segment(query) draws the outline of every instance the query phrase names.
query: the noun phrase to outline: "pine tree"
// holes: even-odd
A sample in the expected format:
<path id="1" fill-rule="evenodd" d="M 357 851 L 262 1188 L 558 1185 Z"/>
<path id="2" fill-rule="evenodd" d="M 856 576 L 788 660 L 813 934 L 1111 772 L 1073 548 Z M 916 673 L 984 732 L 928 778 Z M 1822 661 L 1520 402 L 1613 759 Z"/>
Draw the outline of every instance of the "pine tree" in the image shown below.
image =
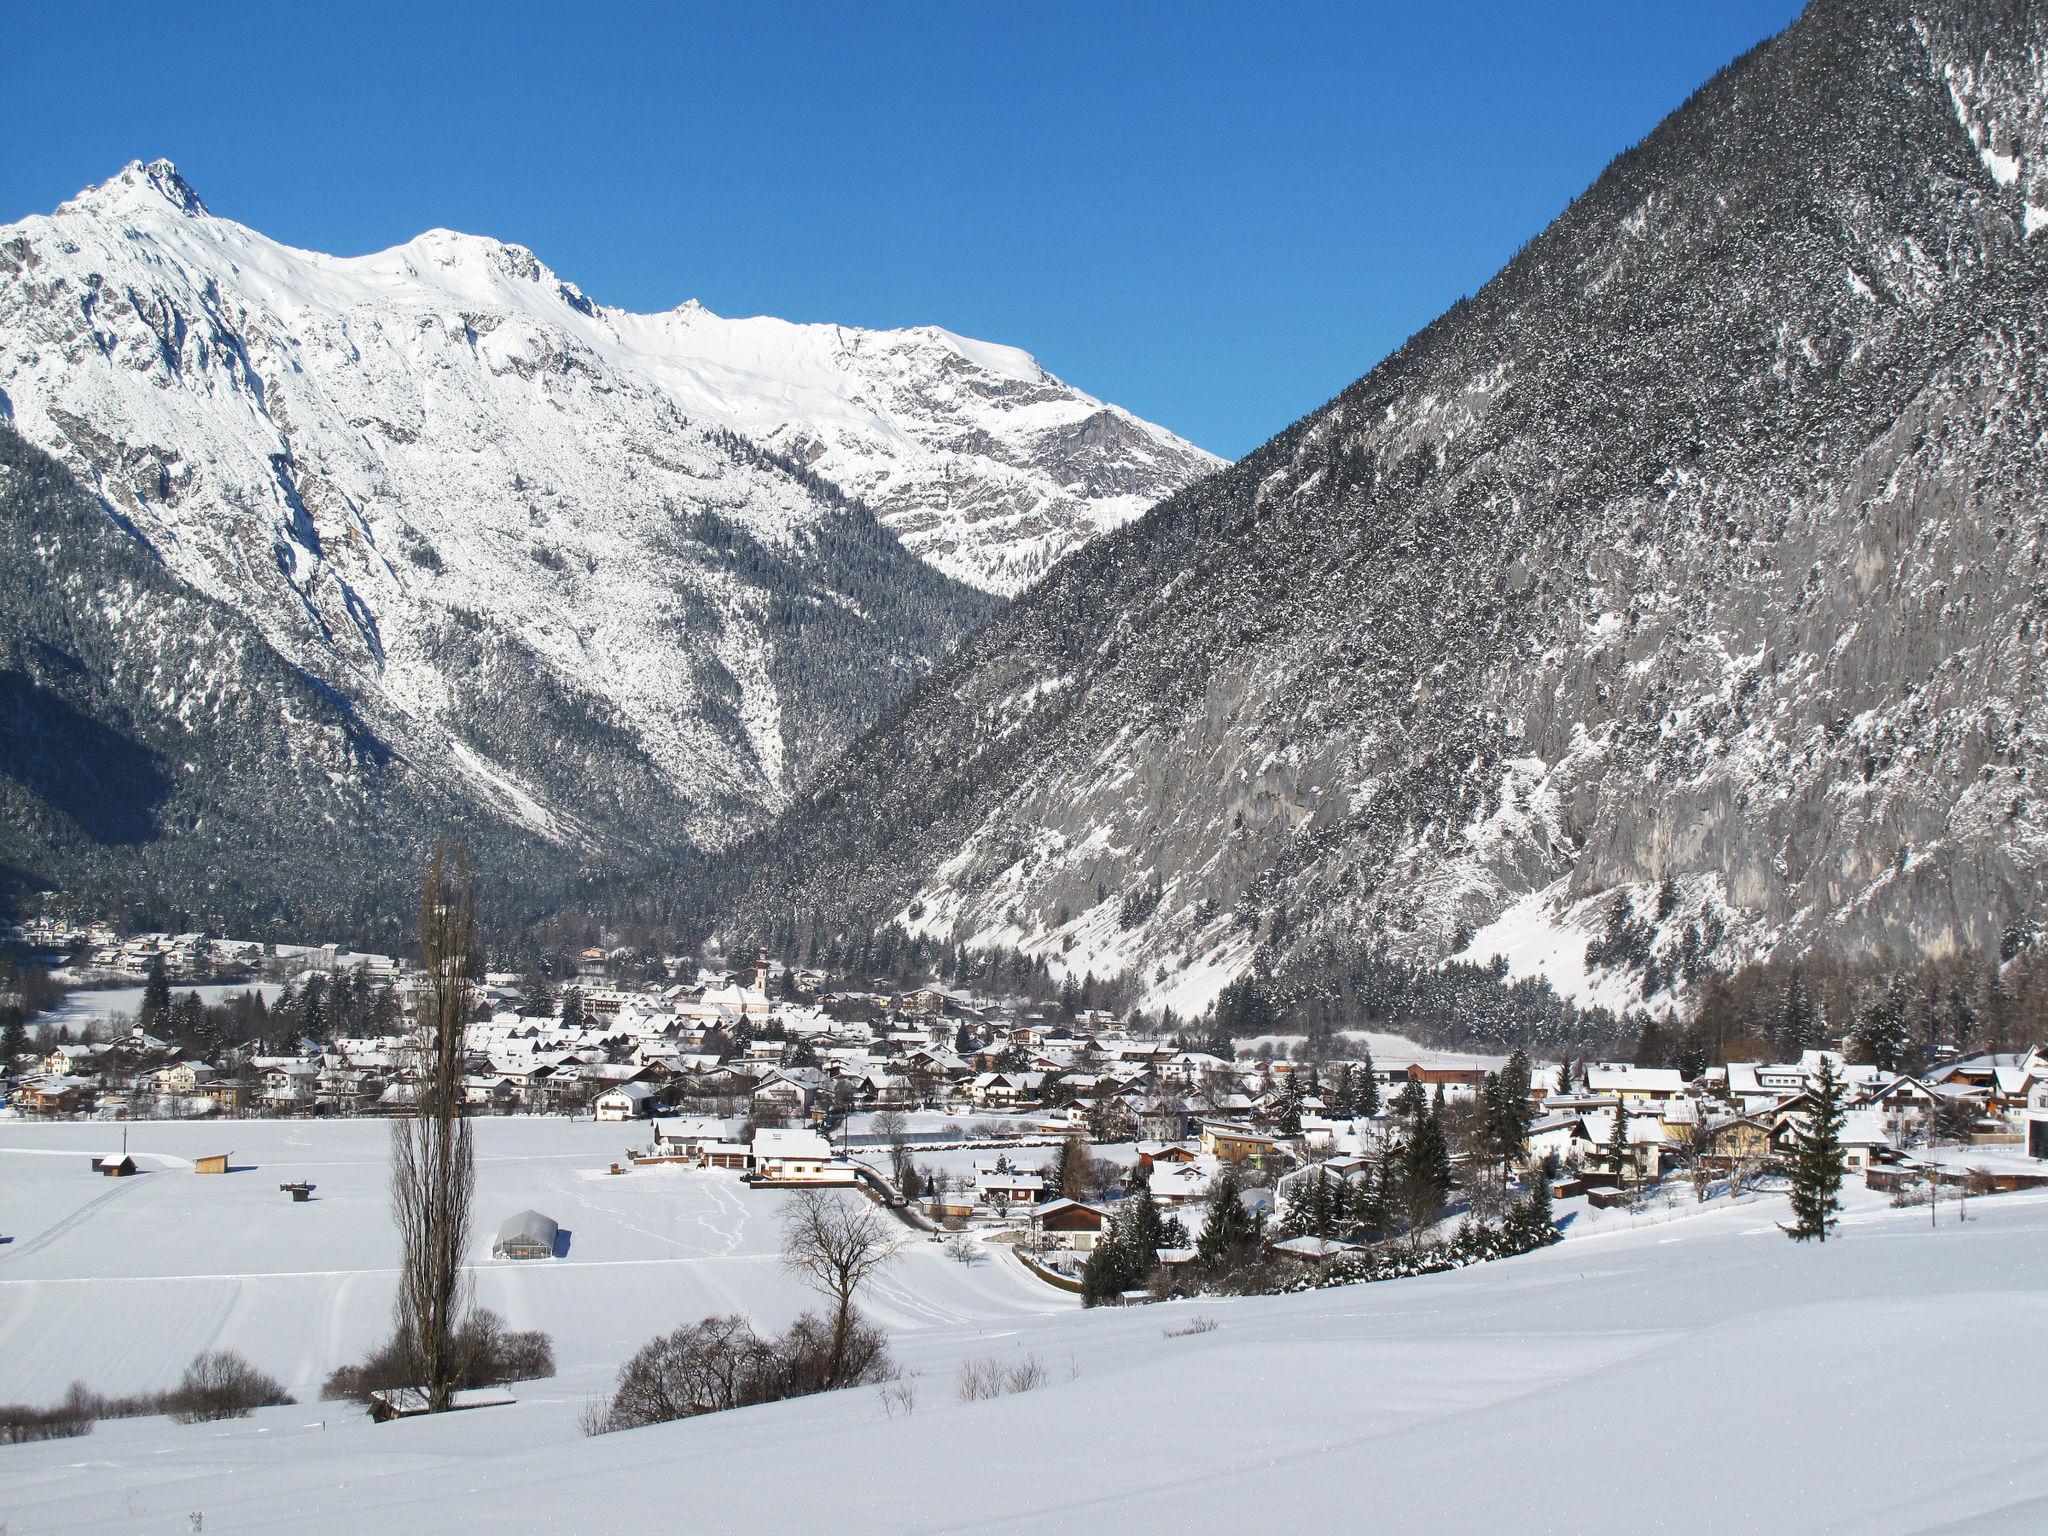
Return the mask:
<path id="1" fill-rule="evenodd" d="M 580 1028 L 585 1024 L 587 1018 L 584 997 L 580 987 L 571 986 L 562 993 L 560 1008 L 560 1025 L 564 1030 Z"/>
<path id="2" fill-rule="evenodd" d="M 1328 1109 L 1331 1119 L 1350 1120 L 1356 1114 L 1353 1083 L 1353 1068 L 1346 1062 L 1338 1067 Z"/>
<path id="3" fill-rule="evenodd" d="M 1381 1097 L 1369 1046 L 1361 1045 L 1362 1059 L 1354 1079 L 1353 1100 L 1353 1114 L 1359 1117 L 1369 1118 L 1377 1114 L 1381 1106 Z"/>
<path id="4" fill-rule="evenodd" d="M 147 1033 L 161 1026 L 164 1018 L 172 1006 L 172 995 L 162 955 L 154 955 L 151 961 L 137 1022 Z"/>
<path id="5" fill-rule="evenodd" d="M 1258 1240 L 1257 1223 L 1240 1198 L 1241 1184 L 1234 1165 L 1225 1163 L 1212 1188 L 1208 1204 L 1208 1214 L 1196 1245 L 1199 1260 L 1205 1267 L 1215 1268 L 1248 1253 Z"/>
<path id="6" fill-rule="evenodd" d="M 1281 1136 L 1292 1137 L 1300 1135 L 1302 1127 L 1302 1094 L 1291 1077 L 1282 1094 L 1274 1126 Z"/>
<path id="7" fill-rule="evenodd" d="M 6 1010 L 4 1025 L 0 1025 L 0 1078 L 11 1078 L 21 1057 L 27 1050 L 26 1030 L 19 1009 L 10 1007 Z"/>
<path id="8" fill-rule="evenodd" d="M 1288 1202 L 1286 1225 L 1294 1234 L 1327 1238 L 1333 1235 L 1336 1216 L 1330 1178 L 1326 1170 L 1316 1167 L 1305 1172 L 1295 1187 L 1295 1192 Z"/>
<path id="9" fill-rule="evenodd" d="M 1404 1085 L 1394 1099 L 1392 1107 L 1398 1113 L 1412 1122 L 1422 1116 L 1426 1110 L 1428 1101 L 1418 1079 L 1411 1076 L 1405 1080 Z"/>
<path id="10" fill-rule="evenodd" d="M 1603 1151 L 1603 1162 L 1618 1179 L 1626 1184 L 1630 1162 L 1627 1105 L 1617 1096 L 1611 1132 Z"/>
<path id="11" fill-rule="evenodd" d="M 1432 1110 L 1419 1121 L 1403 1152 L 1400 1179 L 1402 1212 L 1411 1228 L 1418 1229 L 1431 1225 L 1438 1219 L 1449 1198 L 1452 1181 L 1448 1146 L 1440 1116 Z"/>
<path id="12" fill-rule="evenodd" d="M 1530 1249 L 1545 1245 L 1556 1239 L 1550 1183 L 1546 1176 L 1539 1172 L 1532 1179 L 1526 1196 L 1517 1207 L 1511 1220 L 1517 1248 Z"/>
<path id="13" fill-rule="evenodd" d="M 1888 1072 L 1900 1071 L 1910 1046 L 1904 992 L 1895 981 L 1882 997 L 1865 1008 L 1858 1017 L 1853 1031 L 1852 1042 L 1858 1054 L 1868 1063 Z"/>
<path id="14" fill-rule="evenodd" d="M 1810 1088 L 1813 1107 L 1792 1167 L 1790 1200 L 1794 1221 L 1783 1228 L 1795 1241 L 1824 1241 L 1837 1220 L 1840 1207 L 1839 1193 L 1846 1165 L 1839 1135 L 1843 1124 L 1842 1086 L 1831 1056 L 1824 1055 Z"/>

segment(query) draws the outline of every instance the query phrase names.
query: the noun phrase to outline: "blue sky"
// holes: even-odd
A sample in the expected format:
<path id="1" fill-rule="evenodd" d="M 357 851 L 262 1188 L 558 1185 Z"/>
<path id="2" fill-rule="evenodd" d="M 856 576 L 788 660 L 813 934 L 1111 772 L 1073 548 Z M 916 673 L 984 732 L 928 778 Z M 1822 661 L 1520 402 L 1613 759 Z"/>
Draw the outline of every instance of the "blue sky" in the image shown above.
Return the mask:
<path id="1" fill-rule="evenodd" d="M 1577 0 L 1572 4 L 1001 4 L 491 4 L 76 3 L 17 6 L 0 57 L 10 141 L 0 156 L 0 222 L 45 209 L 134 158 L 173 158 L 214 209 L 291 243 L 345 254 L 383 248 L 437 224 L 522 242 L 602 302 L 658 310 L 694 296 L 716 311 L 879 326 L 929 323 L 1030 348 L 1055 373 L 1234 457 L 1322 402 L 1494 270 L 1601 170 L 1722 65 L 1798 13 L 1792 0 Z"/>

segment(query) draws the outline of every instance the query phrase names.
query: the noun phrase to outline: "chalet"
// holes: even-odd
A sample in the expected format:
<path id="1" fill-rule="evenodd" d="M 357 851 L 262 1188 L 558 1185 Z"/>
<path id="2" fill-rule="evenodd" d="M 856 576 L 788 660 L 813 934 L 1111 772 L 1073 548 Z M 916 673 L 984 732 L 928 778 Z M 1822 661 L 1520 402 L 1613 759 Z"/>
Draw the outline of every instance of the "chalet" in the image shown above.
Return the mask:
<path id="1" fill-rule="evenodd" d="M 1632 1109 L 1660 1108 L 1666 1103 L 1685 1094 L 1683 1075 L 1674 1069 L 1649 1068 L 1634 1066 L 1598 1066 L 1587 1069 L 1587 1086 L 1590 1093 L 1610 1098 L 1617 1098 Z"/>
<path id="2" fill-rule="evenodd" d="M 1109 1212 L 1098 1206 L 1066 1198 L 1059 1198 L 1037 1206 L 1033 1213 L 1033 1225 L 1035 1229 L 1052 1237 L 1076 1251 L 1090 1252 L 1109 1224 Z"/>
<path id="3" fill-rule="evenodd" d="M 1034 1205 L 1040 1200 L 1043 1190 L 1043 1177 L 1039 1174 L 997 1169 L 977 1169 L 975 1190 L 978 1203 L 998 1208 L 1016 1205 Z"/>
<path id="4" fill-rule="evenodd" d="M 1199 1138 L 1202 1152 L 1225 1161 L 1248 1161 L 1259 1167 L 1279 1154 L 1280 1147 L 1276 1138 L 1240 1125 L 1221 1122 L 1202 1122 Z"/>
<path id="5" fill-rule="evenodd" d="M 1760 1165 L 1773 1159 L 1774 1153 L 1771 1123 L 1759 1116 L 1739 1115 L 1705 1123 L 1700 1132 L 1703 1147 L 1702 1160 L 1711 1168 L 1726 1170 L 1738 1164 Z"/>
<path id="6" fill-rule="evenodd" d="M 710 1147 L 723 1143 L 732 1143 L 740 1128 L 741 1121 L 712 1117 L 682 1117 L 654 1123 L 654 1151 L 657 1156 L 701 1158 Z"/>
<path id="7" fill-rule="evenodd" d="M 2030 1096 L 2024 1122 L 2025 1150 L 2027 1155 L 2036 1159 L 2048 1159 L 2048 1083 L 2036 1087 Z"/>
<path id="8" fill-rule="evenodd" d="M 1888 1122 L 1902 1130 L 1924 1123 L 1936 1099 L 1934 1091 L 1917 1077 L 1907 1074 L 1893 1075 L 1874 1085 L 1862 1096 L 1862 1106 L 1878 1111 Z"/>
<path id="9" fill-rule="evenodd" d="M 558 1225 L 553 1219 L 529 1208 L 507 1218 L 498 1231 L 492 1250 L 494 1257 L 518 1260 L 551 1258 L 555 1256 L 559 1235 Z"/>
<path id="10" fill-rule="evenodd" d="M 752 1161 L 756 1175 L 765 1180 L 781 1182 L 843 1182 L 844 1165 L 836 1165 L 831 1146 L 821 1134 L 807 1130 L 763 1129 L 755 1131 L 752 1143 Z"/>
<path id="11" fill-rule="evenodd" d="M 635 1081 L 618 1084 L 599 1093 L 593 1101 L 594 1116 L 598 1121 L 615 1122 L 645 1118 L 651 1111 L 655 1096 L 652 1088 L 647 1083 Z"/>

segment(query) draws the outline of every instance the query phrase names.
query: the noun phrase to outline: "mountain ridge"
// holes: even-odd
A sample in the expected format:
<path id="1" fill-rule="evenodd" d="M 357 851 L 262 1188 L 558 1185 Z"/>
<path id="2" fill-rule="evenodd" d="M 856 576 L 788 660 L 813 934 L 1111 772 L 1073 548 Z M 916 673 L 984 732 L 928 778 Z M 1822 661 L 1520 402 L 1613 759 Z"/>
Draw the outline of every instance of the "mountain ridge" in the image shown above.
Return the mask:
<path id="1" fill-rule="evenodd" d="M 1331 401 L 1232 466 L 1066 561 L 851 749 L 847 767 L 735 856 L 712 901 L 723 928 L 812 931 L 889 921 L 943 942 L 1022 948 L 1074 973 L 1130 974 L 1148 1003 L 1198 1013 L 1230 977 L 1334 942 L 1371 943 L 1425 962 L 1460 955 L 1578 986 L 1593 910 L 1661 918 L 1652 951 L 1674 976 L 1685 932 L 1722 934 L 1719 965 L 1791 944 L 1910 955 L 1989 947 L 2038 908 L 2044 844 L 2021 784 L 2048 764 L 2016 701 L 2038 696 L 2043 663 L 2032 607 L 2042 528 L 2021 490 L 2042 467 L 2029 425 L 2043 405 L 2038 358 L 2047 37 L 2026 7 L 1820 0 L 1792 28 L 1731 64 L 1603 175 L 1492 280 Z M 1609 1002 L 1676 1000 L 1641 974 Z M 1982 554 L 1965 582 L 1942 562 Z M 908 761 L 924 803 L 893 780 Z"/>
<path id="2" fill-rule="evenodd" d="M 342 702 L 401 765 L 388 793 L 427 806 L 468 805 L 527 841 L 490 840 L 529 876 L 548 857 L 574 868 L 615 869 L 722 843 L 757 824 L 1000 600 L 912 552 L 840 470 L 908 506 L 924 473 L 981 485 L 985 527 L 962 515 L 956 548 L 1021 581 L 1034 557 L 1123 517 L 1135 492 L 1069 493 L 1035 456 L 1116 410 L 1056 382 L 1023 353 L 930 330 L 831 343 L 865 351 L 857 378 L 814 329 L 774 331 L 791 355 L 748 366 L 750 335 L 701 309 L 643 318 L 598 306 L 523 247 L 439 230 L 363 258 L 297 251 L 213 214 L 173 164 L 134 165 L 46 214 L 0 229 L 0 421 L 60 462 L 171 577 L 244 620 L 285 665 Z M 1060 451 L 1123 464 L 1132 484 L 1203 473 L 1212 461 L 1160 430 L 1133 424 L 1144 462 L 1116 442 Z M 82 825 L 36 818 L 52 840 L 33 852 L 50 875 L 102 866 Z M 85 552 L 67 521 L 22 612 L 62 590 Z M 0 637 L 28 686 L 47 681 L 42 655 L 19 634 Z M 209 884 L 204 854 L 174 827 L 166 859 Z M 135 630 L 135 645 L 184 651 L 184 637 Z M 839 412 L 824 424 L 795 410 L 807 402 Z M 258 796 L 284 818 L 288 796 Z M 718 341 L 689 351 L 685 331 Z"/>

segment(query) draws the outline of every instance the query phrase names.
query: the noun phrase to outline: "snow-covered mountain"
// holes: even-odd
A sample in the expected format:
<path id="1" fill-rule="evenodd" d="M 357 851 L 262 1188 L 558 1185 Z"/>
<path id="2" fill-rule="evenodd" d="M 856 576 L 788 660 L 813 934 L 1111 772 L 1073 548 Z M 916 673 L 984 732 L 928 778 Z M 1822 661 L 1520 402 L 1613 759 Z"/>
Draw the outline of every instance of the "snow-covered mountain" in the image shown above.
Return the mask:
<path id="1" fill-rule="evenodd" d="M 880 333 L 715 318 L 697 306 L 641 317 L 598 306 L 520 247 L 439 230 L 370 257 L 338 258 L 289 248 L 209 212 L 172 165 L 136 164 L 56 210 L 0 229 L 0 420 L 71 472 L 180 585 L 245 622 L 278 657 L 333 696 L 437 800 L 471 804 L 576 860 L 602 865 L 623 851 L 715 846 L 772 810 L 1011 591 L 1053 558 L 1211 467 L 1209 455 L 1057 382 L 1022 353 L 932 330 Z M 211 657 L 191 654 L 180 710 L 216 683 Z M 51 675 L 14 633 L 8 667 L 36 686 Z M 59 589 L 63 550 L 43 550 L 47 592 Z M 143 651 L 188 640 L 136 631 L 126 641 Z M 49 487 L 37 468 L 12 490 Z"/>
<path id="2" fill-rule="evenodd" d="M 729 920 L 756 927 L 791 913 L 798 933 L 890 920 L 949 944 L 1018 946 L 1074 973 L 1134 975 L 1153 1002 L 1197 1010 L 1254 961 L 1322 967 L 1330 950 L 1375 946 L 1413 962 L 1497 958 L 1609 1006 L 1667 992 L 1671 977 L 1782 946 L 1904 958 L 1991 951 L 2048 903 L 2048 819 L 2044 819 L 2048 437 L 2048 18 L 2040 7 L 1958 0 L 1817 0 L 1791 29 L 1732 65 L 1623 157 L 1497 277 L 1345 392 L 1246 458 L 1073 557 L 992 623 L 761 841 L 736 853 L 721 901 Z"/>

